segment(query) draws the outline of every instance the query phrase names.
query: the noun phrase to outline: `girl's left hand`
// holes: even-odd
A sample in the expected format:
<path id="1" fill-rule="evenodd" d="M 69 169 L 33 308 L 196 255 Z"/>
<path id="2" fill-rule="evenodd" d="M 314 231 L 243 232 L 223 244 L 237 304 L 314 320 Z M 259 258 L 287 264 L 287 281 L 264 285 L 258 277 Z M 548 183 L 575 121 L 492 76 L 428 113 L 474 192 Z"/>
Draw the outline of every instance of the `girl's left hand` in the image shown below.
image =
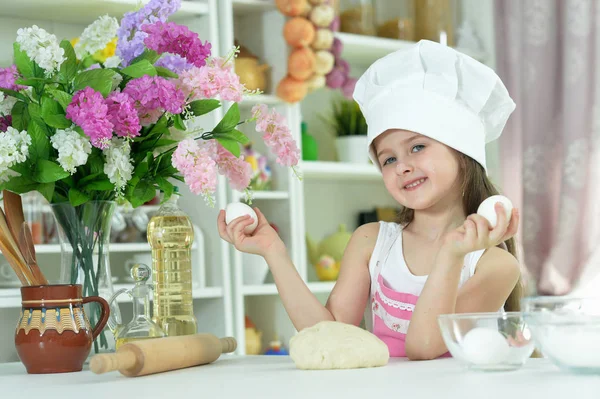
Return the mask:
<path id="1" fill-rule="evenodd" d="M 471 252 L 496 246 L 512 237 L 517 233 L 519 221 L 519 214 L 518 209 L 514 208 L 509 222 L 502 204 L 498 203 L 495 206 L 497 217 L 497 223 L 496 227 L 492 229 L 487 219 L 477 214 L 472 214 L 468 216 L 463 225 L 448 234 L 444 241 L 443 248 L 458 256 L 463 256 Z"/>

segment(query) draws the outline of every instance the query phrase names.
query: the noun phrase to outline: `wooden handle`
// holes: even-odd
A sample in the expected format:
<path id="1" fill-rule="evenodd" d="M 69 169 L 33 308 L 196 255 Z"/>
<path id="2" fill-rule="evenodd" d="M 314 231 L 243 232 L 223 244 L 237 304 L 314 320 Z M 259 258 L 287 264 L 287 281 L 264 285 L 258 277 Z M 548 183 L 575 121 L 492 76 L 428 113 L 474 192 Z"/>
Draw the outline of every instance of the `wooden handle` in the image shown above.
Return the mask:
<path id="1" fill-rule="evenodd" d="M 96 374 L 101 374 L 112 371 L 127 370 L 134 368 L 138 362 L 135 353 L 131 351 L 119 351 L 116 353 L 94 355 L 90 361 L 90 370 Z"/>
<path id="2" fill-rule="evenodd" d="M 237 348 L 237 342 L 235 338 L 231 337 L 224 337 L 226 338 L 221 338 L 220 340 L 222 347 L 222 353 L 233 353 Z"/>
<path id="3" fill-rule="evenodd" d="M 24 221 L 24 213 L 22 204 L 22 200 L 20 195 L 15 193 L 8 190 L 3 190 L 3 200 L 5 208 L 7 224 L 16 242 L 19 236 L 19 232 Z M 20 248 L 20 249 L 23 254 L 23 248 Z"/>
<path id="4" fill-rule="evenodd" d="M 23 285 L 31 285 L 35 284 L 35 278 L 26 263 L 8 227 L 4 213 L 0 208 L 0 249 L 15 272 Z"/>
<path id="5" fill-rule="evenodd" d="M 43 274 L 37 263 L 35 252 L 35 248 L 31 231 L 27 222 L 23 222 L 20 232 L 19 237 L 19 246 L 24 253 L 23 254 L 27 263 L 30 268 L 33 275 L 35 279 L 35 283 L 40 285 L 44 285 L 48 284 L 48 281 Z"/>

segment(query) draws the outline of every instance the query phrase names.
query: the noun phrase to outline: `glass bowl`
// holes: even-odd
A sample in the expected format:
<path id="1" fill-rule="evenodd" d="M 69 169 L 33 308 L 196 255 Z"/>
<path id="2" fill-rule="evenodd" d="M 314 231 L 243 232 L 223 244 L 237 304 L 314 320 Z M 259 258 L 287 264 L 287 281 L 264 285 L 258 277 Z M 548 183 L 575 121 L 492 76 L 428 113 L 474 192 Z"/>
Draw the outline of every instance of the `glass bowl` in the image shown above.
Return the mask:
<path id="1" fill-rule="evenodd" d="M 600 298 L 580 298 L 560 296 L 523 297 L 521 304 L 524 318 L 529 326 L 536 345 L 544 355 L 560 368 L 577 373 L 600 373 Z"/>
<path id="2" fill-rule="evenodd" d="M 519 369 L 527 360 L 535 349 L 528 326 L 526 325 L 520 312 L 495 312 L 491 313 L 477 313 L 447 314 L 438 316 L 438 321 L 444 341 L 451 355 L 469 369 L 488 371 L 505 371 Z"/>

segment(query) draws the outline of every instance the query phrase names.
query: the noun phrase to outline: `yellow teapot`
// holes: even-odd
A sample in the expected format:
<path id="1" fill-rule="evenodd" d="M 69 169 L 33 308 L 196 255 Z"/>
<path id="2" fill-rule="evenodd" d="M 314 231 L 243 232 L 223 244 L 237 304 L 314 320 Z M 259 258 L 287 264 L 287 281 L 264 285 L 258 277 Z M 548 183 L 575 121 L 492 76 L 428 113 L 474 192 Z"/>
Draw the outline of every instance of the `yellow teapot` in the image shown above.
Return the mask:
<path id="1" fill-rule="evenodd" d="M 336 280 L 339 274 L 340 263 L 347 245 L 351 237 L 352 233 L 347 231 L 345 224 L 339 224 L 337 232 L 328 236 L 318 243 L 313 240 L 307 235 L 306 239 L 309 261 L 315 267 L 318 278 L 324 281 L 331 281 Z"/>

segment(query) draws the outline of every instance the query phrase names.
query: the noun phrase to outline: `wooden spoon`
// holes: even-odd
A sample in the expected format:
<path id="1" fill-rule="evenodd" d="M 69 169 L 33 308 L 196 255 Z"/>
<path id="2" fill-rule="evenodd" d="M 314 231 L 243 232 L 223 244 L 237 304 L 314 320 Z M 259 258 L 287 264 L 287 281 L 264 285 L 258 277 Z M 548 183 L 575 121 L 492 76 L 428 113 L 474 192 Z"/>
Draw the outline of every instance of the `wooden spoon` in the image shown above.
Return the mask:
<path id="1" fill-rule="evenodd" d="M 7 224 L 4 212 L 0 208 L 0 250 L 4 255 L 23 285 L 36 285 L 36 280 L 20 252 Z"/>
<path id="2" fill-rule="evenodd" d="M 38 265 L 35 252 L 35 247 L 32 235 L 31 230 L 27 222 L 23 222 L 20 232 L 19 237 L 19 247 L 24 249 L 25 253 L 23 253 L 25 260 L 30 268 L 32 273 L 36 280 L 36 283 L 40 285 L 45 285 L 49 283 L 41 271 Z"/>
<path id="3" fill-rule="evenodd" d="M 21 227 L 24 221 L 24 214 L 21 196 L 8 190 L 3 190 L 3 197 L 4 207 L 6 214 L 6 221 L 14 240 L 18 240 Z M 24 249 L 19 246 L 22 254 L 25 253 Z"/>

